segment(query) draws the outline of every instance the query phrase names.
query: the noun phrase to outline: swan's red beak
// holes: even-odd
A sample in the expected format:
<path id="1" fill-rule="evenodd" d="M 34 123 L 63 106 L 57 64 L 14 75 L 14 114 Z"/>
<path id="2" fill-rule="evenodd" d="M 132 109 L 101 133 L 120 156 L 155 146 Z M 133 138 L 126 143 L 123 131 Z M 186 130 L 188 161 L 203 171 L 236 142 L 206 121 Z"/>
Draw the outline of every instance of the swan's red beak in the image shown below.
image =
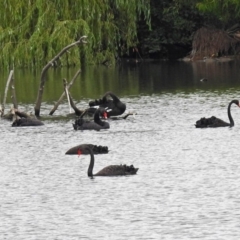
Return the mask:
<path id="1" fill-rule="evenodd" d="M 104 119 L 107 119 L 108 117 L 107 112 L 104 112 L 103 115 Z"/>
<path id="2" fill-rule="evenodd" d="M 78 156 L 79 157 L 82 153 L 82 152 L 79 148 L 77 152 Z"/>

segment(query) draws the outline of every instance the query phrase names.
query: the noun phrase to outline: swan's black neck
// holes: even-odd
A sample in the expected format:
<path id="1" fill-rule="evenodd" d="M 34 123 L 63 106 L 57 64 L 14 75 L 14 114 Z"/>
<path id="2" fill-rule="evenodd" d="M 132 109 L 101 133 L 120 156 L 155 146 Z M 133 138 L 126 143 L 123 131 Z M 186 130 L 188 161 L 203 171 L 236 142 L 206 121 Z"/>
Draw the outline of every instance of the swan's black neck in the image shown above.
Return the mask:
<path id="1" fill-rule="evenodd" d="M 94 115 L 94 122 L 101 126 L 105 125 L 104 124 L 104 123 L 105 122 L 101 121 L 100 116 L 102 110 L 101 109 L 100 107 L 99 109 L 97 109 Z"/>
<path id="2" fill-rule="evenodd" d="M 120 99 L 113 93 L 109 91 L 108 93 L 107 91 L 103 97 L 103 100 L 106 101 L 107 100 L 107 96 L 111 96 L 111 97 L 115 103 L 120 102 Z"/>
<path id="3" fill-rule="evenodd" d="M 228 116 L 230 123 L 230 127 L 234 126 L 234 121 L 231 114 L 231 106 L 234 102 L 236 105 L 240 105 L 239 104 L 238 100 L 233 100 L 229 103 L 228 108 Z"/>
<path id="4" fill-rule="evenodd" d="M 88 176 L 90 177 L 94 176 L 93 175 L 92 171 L 93 173 L 94 162 L 94 156 L 93 152 L 91 148 L 87 147 L 86 149 L 89 151 L 91 158 L 90 157 L 90 162 L 88 170 Z"/>

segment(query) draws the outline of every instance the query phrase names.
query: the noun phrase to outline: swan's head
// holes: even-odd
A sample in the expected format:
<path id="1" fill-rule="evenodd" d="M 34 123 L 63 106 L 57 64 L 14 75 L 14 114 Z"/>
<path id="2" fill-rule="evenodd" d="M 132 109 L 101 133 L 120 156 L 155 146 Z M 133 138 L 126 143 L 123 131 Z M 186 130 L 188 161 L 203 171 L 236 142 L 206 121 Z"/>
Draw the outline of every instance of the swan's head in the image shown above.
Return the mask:
<path id="1" fill-rule="evenodd" d="M 82 150 L 79 148 L 78 147 L 77 153 L 78 157 L 82 154 Z"/>
<path id="2" fill-rule="evenodd" d="M 239 108 L 240 106 L 240 104 L 239 100 L 232 100 L 232 103 L 235 103 Z"/>
<path id="3" fill-rule="evenodd" d="M 105 119 L 109 118 L 108 117 L 106 110 L 103 114 L 103 118 Z"/>
<path id="4" fill-rule="evenodd" d="M 98 109 L 100 116 L 101 117 L 105 119 L 109 118 L 108 117 L 108 113 L 106 109 L 101 107 Z"/>

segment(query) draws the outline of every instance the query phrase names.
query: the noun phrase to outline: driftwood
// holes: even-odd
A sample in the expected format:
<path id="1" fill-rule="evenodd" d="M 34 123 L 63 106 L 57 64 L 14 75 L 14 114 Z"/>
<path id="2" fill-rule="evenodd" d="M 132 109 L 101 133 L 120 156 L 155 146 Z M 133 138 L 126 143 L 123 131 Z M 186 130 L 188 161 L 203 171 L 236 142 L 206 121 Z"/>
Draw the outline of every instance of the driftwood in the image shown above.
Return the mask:
<path id="1" fill-rule="evenodd" d="M 11 97 L 13 102 L 13 106 L 16 110 L 18 107 L 18 105 L 16 95 L 14 83 L 14 78 L 12 78 L 12 84 L 11 88 L 12 90 L 12 96 Z"/>
<path id="2" fill-rule="evenodd" d="M 9 76 L 6 85 L 4 95 L 3 103 L 0 110 L 0 114 L 3 119 L 11 120 L 13 119 L 15 115 L 14 110 L 15 109 L 18 107 L 16 96 L 14 84 L 14 79 L 13 75 L 14 71 L 12 69 L 9 74 Z M 7 97 L 7 93 L 10 85 L 11 85 L 12 92 L 12 96 L 11 96 L 13 103 L 13 108 L 10 109 L 8 113 L 4 114 L 5 106 Z"/>
<path id="3" fill-rule="evenodd" d="M 21 112 L 16 109 L 14 111 L 17 116 L 21 118 L 35 118 L 35 116 L 30 115 L 24 112 Z"/>
<path id="4" fill-rule="evenodd" d="M 5 115 L 4 114 L 5 106 L 6 102 L 7 94 L 9 87 L 9 86 L 13 80 L 13 75 L 14 71 L 12 69 L 9 74 L 5 89 L 3 103 L 2 102 L 1 116 Z"/>
<path id="5" fill-rule="evenodd" d="M 130 113 L 128 113 L 124 116 L 121 118 L 126 119 L 128 116 L 132 115 L 136 115 L 136 113 L 128 112 Z"/>
<path id="6" fill-rule="evenodd" d="M 124 119 L 124 120 L 128 118 L 129 116 L 134 115 L 132 116 L 136 117 L 134 116 L 138 114 L 134 112 L 128 112 L 128 113 L 122 116 L 111 116 L 110 119 L 117 120 L 119 120 Z"/>
<path id="7" fill-rule="evenodd" d="M 65 79 L 63 79 L 64 85 L 64 91 L 67 97 L 67 98 L 69 105 L 69 111 L 71 115 L 71 106 L 69 96 L 69 92 L 67 88 L 67 80 Z"/>
<path id="8" fill-rule="evenodd" d="M 11 121 L 15 119 L 15 120 L 20 118 L 31 119 L 36 119 L 35 115 L 33 115 L 23 112 L 21 112 L 17 109 L 11 108 L 9 112 L 3 116 L 4 119 L 9 120 Z"/>
<path id="9" fill-rule="evenodd" d="M 87 42 L 85 41 L 87 37 L 86 36 L 82 36 L 79 40 L 67 46 L 60 51 L 53 59 L 48 62 L 42 70 L 41 75 L 40 85 L 39 87 L 38 94 L 35 107 L 35 114 L 38 118 L 40 115 L 40 110 L 42 99 L 43 92 L 44 88 L 44 86 L 46 79 L 46 74 L 48 69 L 52 66 L 53 66 L 54 62 L 58 60 L 67 50 L 77 45 L 81 44 L 85 44 Z"/>
<path id="10" fill-rule="evenodd" d="M 57 109 L 64 97 L 66 95 L 65 91 L 65 89 L 61 96 L 57 102 L 54 106 L 52 110 L 50 111 L 49 115 L 53 115 L 53 114 Z M 66 86 L 67 89 L 68 91 L 72 86 L 74 82 L 77 78 L 81 71 L 82 70 L 78 70 L 78 71 L 74 76 L 70 83 L 67 85 L 67 81 L 66 84 L 66 85 L 65 87 L 64 85 L 64 90 Z M 64 80 L 66 81 L 66 79 Z"/>
<path id="11" fill-rule="evenodd" d="M 13 120 L 15 116 L 16 116 L 13 108 L 11 108 L 7 113 L 2 116 L 2 120 L 3 119 L 11 121 Z"/>
<path id="12" fill-rule="evenodd" d="M 71 97 L 70 93 L 68 93 L 69 99 L 70 104 L 73 109 L 74 110 L 76 115 L 79 116 L 80 116 L 85 112 L 77 108 L 73 101 L 72 97 Z M 67 96 L 66 90 L 66 86 L 65 88 L 66 83 L 66 79 L 62 80 L 64 81 L 64 87 L 65 93 Z"/>
<path id="13" fill-rule="evenodd" d="M 79 118 L 83 118 L 84 116 L 88 118 L 91 117 L 89 118 L 93 117 L 96 109 L 92 107 L 90 108 L 86 108 L 88 109 L 82 110 L 78 109 L 74 103 L 74 102 L 70 94 L 65 92 L 66 95 L 68 95 L 68 100 L 75 113 L 75 115 L 79 116 Z M 64 90 L 67 91 L 65 86 L 66 86 L 67 82 L 66 84 L 66 79 L 63 79 L 64 83 Z M 71 112 L 70 115 L 72 115 Z"/>

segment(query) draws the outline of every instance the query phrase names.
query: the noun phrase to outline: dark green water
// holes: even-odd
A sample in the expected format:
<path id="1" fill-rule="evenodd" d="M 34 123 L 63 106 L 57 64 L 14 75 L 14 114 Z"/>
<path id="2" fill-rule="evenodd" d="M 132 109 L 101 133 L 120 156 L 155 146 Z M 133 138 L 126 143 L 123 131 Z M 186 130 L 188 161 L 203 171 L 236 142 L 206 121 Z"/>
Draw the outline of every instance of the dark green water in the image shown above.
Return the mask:
<path id="1" fill-rule="evenodd" d="M 239 69 L 239 61 L 234 61 L 221 63 L 217 62 L 208 63 L 204 62 L 193 63 L 175 61 L 177 62 L 145 62 L 141 63 L 129 62 L 122 63 L 114 67 L 96 66 L 89 66 L 81 69 L 82 71 L 70 91 L 71 94 L 76 101 L 83 99 L 90 99 L 99 98 L 105 92 L 110 90 L 121 97 L 141 94 L 146 95 L 165 93 L 183 92 L 187 93 L 194 92 L 201 90 L 214 91 L 224 91 L 231 88 L 236 89 L 240 88 Z M 30 104 L 34 104 L 36 100 L 40 81 L 41 69 L 32 71 L 30 70 L 15 69 L 14 74 L 17 97 L 19 103 Z M 43 102 L 52 103 L 58 100 L 63 91 L 62 79 L 65 78 L 70 81 L 78 70 L 78 68 L 71 68 L 69 69 L 49 69 L 45 86 L 43 98 Z M 3 97 L 4 91 L 8 75 L 7 71 L 1 71 L 0 88 L 1 100 Z M 202 77 L 209 79 L 205 84 L 199 81 Z M 8 102 L 11 102 L 10 93 L 8 95 Z"/>

